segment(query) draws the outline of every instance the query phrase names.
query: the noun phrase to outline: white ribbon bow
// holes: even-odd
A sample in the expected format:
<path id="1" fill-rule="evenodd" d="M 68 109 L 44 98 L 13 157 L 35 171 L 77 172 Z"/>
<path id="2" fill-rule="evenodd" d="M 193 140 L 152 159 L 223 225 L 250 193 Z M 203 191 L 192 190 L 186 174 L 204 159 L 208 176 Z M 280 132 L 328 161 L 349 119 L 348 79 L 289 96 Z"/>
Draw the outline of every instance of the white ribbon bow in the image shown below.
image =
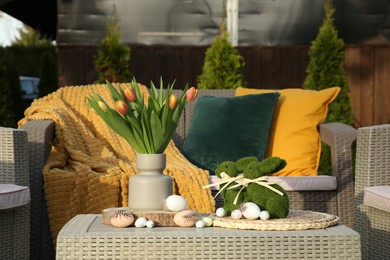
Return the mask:
<path id="1" fill-rule="evenodd" d="M 235 205 L 236 205 L 240 194 L 244 188 L 245 188 L 251 183 L 255 183 L 259 185 L 263 186 L 269 189 L 282 196 L 283 196 L 283 193 L 270 185 L 274 184 L 278 184 L 273 182 L 268 182 L 268 176 L 264 176 L 254 179 L 252 179 L 244 178 L 243 174 L 241 174 L 235 177 L 231 177 L 224 172 L 222 172 L 220 176 L 221 176 L 221 180 L 222 181 L 211 184 L 202 187 L 206 188 L 220 185 L 226 183 L 228 183 L 218 190 L 220 191 L 214 196 L 214 200 L 216 198 L 218 194 L 222 192 L 226 187 L 233 182 L 237 182 L 238 183 L 226 189 L 233 189 L 242 186 L 237 194 L 233 203 Z"/>

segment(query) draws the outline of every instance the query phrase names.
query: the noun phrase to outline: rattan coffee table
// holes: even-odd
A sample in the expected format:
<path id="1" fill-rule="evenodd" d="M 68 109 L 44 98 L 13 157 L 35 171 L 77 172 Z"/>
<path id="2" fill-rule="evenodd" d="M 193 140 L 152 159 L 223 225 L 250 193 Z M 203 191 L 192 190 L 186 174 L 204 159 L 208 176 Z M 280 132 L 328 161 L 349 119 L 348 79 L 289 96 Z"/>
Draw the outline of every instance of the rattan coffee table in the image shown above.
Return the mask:
<path id="1" fill-rule="evenodd" d="M 57 259 L 333 259 L 361 259 L 360 242 L 359 234 L 353 230 L 343 225 L 337 225 L 324 229 L 297 231 L 263 231 L 230 229 L 213 227 L 200 229 L 192 228 L 158 227 L 150 229 L 133 227 L 122 229 L 102 224 L 101 215 L 87 214 L 85 215 L 77 215 L 64 226 L 57 237 L 57 249 L 56 253 Z"/>

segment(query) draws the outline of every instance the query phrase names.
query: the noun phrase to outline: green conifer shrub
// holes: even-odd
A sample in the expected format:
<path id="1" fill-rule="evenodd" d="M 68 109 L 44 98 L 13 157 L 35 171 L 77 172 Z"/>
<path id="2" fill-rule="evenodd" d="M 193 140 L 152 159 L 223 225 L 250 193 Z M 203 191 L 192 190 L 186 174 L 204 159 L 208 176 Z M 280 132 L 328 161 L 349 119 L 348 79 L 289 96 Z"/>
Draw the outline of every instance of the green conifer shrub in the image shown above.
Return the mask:
<path id="1" fill-rule="evenodd" d="M 328 107 L 328 114 L 324 122 L 340 122 L 351 125 L 353 120 L 351 100 L 348 94 L 349 92 L 348 83 L 344 68 L 345 53 L 343 40 L 338 37 L 338 33 L 333 21 L 333 15 L 335 11 L 331 0 L 327 0 L 324 6 L 325 16 L 323 23 L 316 38 L 312 43 L 309 51 L 310 61 L 307 68 L 307 77 L 302 88 L 317 90 L 325 89 L 330 87 L 339 86 L 341 90 L 338 96 Z M 331 173 L 331 167 L 330 150 L 329 146 L 323 144 L 322 147 L 321 157 L 319 170 L 319 174 Z"/>
<path id="2" fill-rule="evenodd" d="M 242 57 L 238 52 L 238 51 L 228 40 L 229 35 L 224 31 L 224 23 L 222 23 L 221 30 L 221 34 L 217 36 L 209 48 L 206 50 L 204 63 L 201 75 L 198 76 L 198 88 L 203 89 L 229 89 L 246 86 L 246 81 L 243 73 L 244 61 Z"/>
<path id="3" fill-rule="evenodd" d="M 50 40 L 40 35 L 39 31 L 36 30 L 31 27 L 24 24 L 22 28 L 18 30 L 19 34 L 19 37 L 11 44 L 14 46 L 25 46 L 23 47 L 32 46 L 48 46 L 52 45 Z"/>
<path id="4" fill-rule="evenodd" d="M 112 15 L 109 19 L 107 25 L 107 35 L 101 42 L 98 46 L 97 54 L 94 58 L 95 69 L 98 73 L 98 79 L 95 83 L 105 83 L 107 80 L 111 82 L 130 82 L 131 78 L 131 74 L 129 70 L 130 51 L 130 47 L 121 44 L 121 37 L 122 37 L 119 26 L 119 19 L 115 12 L 115 8 Z"/>

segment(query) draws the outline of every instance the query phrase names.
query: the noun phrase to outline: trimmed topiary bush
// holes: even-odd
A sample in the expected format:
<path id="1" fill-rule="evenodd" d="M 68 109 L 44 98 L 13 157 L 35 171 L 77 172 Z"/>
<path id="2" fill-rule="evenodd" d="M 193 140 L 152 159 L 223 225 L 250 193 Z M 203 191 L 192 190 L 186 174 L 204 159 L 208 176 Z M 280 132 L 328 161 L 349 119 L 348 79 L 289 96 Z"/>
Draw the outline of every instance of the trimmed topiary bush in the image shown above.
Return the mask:
<path id="1" fill-rule="evenodd" d="M 98 50 L 97 54 L 94 58 L 95 67 L 98 74 L 98 79 L 95 83 L 105 83 L 107 80 L 111 82 L 130 82 L 131 78 L 131 74 L 129 70 L 130 50 L 128 46 L 121 44 L 121 34 L 118 23 L 119 23 L 119 19 L 115 13 L 115 9 L 113 14 L 110 18 L 107 25 L 107 35 L 101 42 L 98 46 Z"/>
<path id="2" fill-rule="evenodd" d="M 337 98 L 329 105 L 328 114 L 325 120 L 327 122 L 341 122 L 352 126 L 352 119 L 353 121 L 351 100 L 348 94 L 349 92 L 348 83 L 344 67 L 345 53 L 343 40 L 338 37 L 338 33 L 334 25 L 333 19 L 333 15 L 335 11 L 331 0 L 327 0 L 324 6 L 325 12 L 325 17 L 322 25 L 316 38 L 311 44 L 309 53 L 310 59 L 307 69 L 307 76 L 303 88 L 308 89 L 319 90 L 335 86 L 339 86 L 341 90 Z M 330 150 L 329 146 L 323 144 L 322 147 L 321 157 L 319 170 L 319 174 L 331 173 L 331 167 Z"/>
<path id="3" fill-rule="evenodd" d="M 225 32 L 223 22 L 221 28 L 221 33 L 213 42 L 210 47 L 206 50 L 205 59 L 201 75 L 198 76 L 198 88 L 203 89 L 229 89 L 246 86 L 246 81 L 243 73 L 244 61 L 238 51 L 228 40 L 229 35 Z"/>

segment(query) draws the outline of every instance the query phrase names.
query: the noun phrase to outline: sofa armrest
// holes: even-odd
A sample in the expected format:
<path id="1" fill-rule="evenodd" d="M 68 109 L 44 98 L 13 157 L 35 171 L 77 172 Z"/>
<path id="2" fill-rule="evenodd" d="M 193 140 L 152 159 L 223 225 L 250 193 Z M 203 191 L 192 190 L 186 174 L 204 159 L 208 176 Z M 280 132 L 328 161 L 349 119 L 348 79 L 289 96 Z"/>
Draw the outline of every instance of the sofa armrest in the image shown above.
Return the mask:
<path id="1" fill-rule="evenodd" d="M 27 131 L 28 145 L 30 168 L 30 179 L 31 201 L 32 211 L 36 210 L 41 212 L 42 208 L 41 201 L 45 200 L 44 199 L 43 188 L 43 168 L 47 160 L 51 150 L 51 143 L 54 136 L 54 122 L 47 120 L 32 120 L 23 125 L 21 129 Z"/>
<path id="2" fill-rule="evenodd" d="M 31 227 L 30 242 L 31 248 L 30 253 L 31 259 L 39 259 L 42 257 L 49 259 L 55 259 L 53 242 L 51 235 L 43 186 L 43 168 L 49 156 L 51 149 L 51 144 L 54 137 L 54 122 L 47 120 L 34 120 L 28 122 L 21 127 L 23 130 L 27 131 L 28 141 L 28 146 L 30 166 L 30 183 L 31 201 L 30 205 L 31 209 Z"/>
<path id="3" fill-rule="evenodd" d="M 45 164 L 50 153 L 51 149 L 51 143 L 54 137 L 54 122 L 49 120 L 34 120 L 28 122 L 20 128 L 27 131 L 28 135 L 29 149 L 34 153 L 30 154 L 34 157 L 34 162 L 43 165 Z"/>
<path id="4" fill-rule="evenodd" d="M 43 168 L 47 160 L 51 150 L 51 143 L 54 136 L 54 122 L 47 120 L 35 120 L 27 122 L 20 128 L 27 131 L 28 145 L 30 168 L 30 184 L 32 207 L 33 212 L 35 207 L 38 212 L 42 210 L 42 206 L 40 202 L 44 200 L 43 189 Z"/>
<path id="5" fill-rule="evenodd" d="M 353 153 L 352 151 L 354 143 L 356 140 L 357 130 L 343 123 L 325 123 L 320 125 L 320 134 L 323 142 L 330 146 L 332 165 L 332 175 L 337 177 L 337 201 L 338 213 L 344 223 L 348 223 L 350 227 L 354 227 L 354 211 L 355 205 L 353 197 L 354 197 L 354 187 L 353 164 Z"/>
<path id="6" fill-rule="evenodd" d="M 352 127 L 342 123 L 324 123 L 320 125 L 320 131 L 321 141 L 328 145 L 329 145 L 331 151 L 332 171 L 332 175 L 340 178 L 344 178 L 343 174 L 347 174 L 352 176 L 352 149 L 353 145 L 356 140 L 356 130 Z"/>

